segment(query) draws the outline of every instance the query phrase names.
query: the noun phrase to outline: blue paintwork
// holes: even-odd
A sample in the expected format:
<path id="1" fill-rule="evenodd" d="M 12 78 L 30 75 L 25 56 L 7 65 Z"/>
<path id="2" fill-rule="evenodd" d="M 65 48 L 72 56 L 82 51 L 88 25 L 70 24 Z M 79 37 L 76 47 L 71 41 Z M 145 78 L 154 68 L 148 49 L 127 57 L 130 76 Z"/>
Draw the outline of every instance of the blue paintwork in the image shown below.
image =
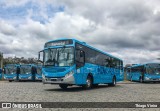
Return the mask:
<path id="1" fill-rule="evenodd" d="M 25 65 L 20 65 L 20 69 L 23 68 L 29 68 L 30 72 L 31 73 L 25 74 L 20 71 L 19 78 L 19 80 L 26 80 L 35 81 L 35 75 L 34 77 L 35 73 L 35 70 L 33 73 L 32 68 L 32 67 L 36 67 L 35 66 L 34 64 L 23 64 Z"/>
<path id="2" fill-rule="evenodd" d="M 85 66 L 79 69 L 77 69 L 81 71 L 77 71 L 75 75 L 74 73 L 75 81 L 77 85 L 86 84 L 86 80 L 89 73 L 90 74 L 93 76 L 93 84 L 106 83 L 111 83 L 114 75 L 115 76 L 116 76 L 117 83 L 119 81 L 123 81 L 123 73 L 120 73 L 120 70 L 112 68 L 108 68 L 103 66 L 94 65 L 94 64 L 87 63 L 84 65 Z"/>
<path id="3" fill-rule="evenodd" d="M 42 70 L 43 76 L 47 77 L 48 78 L 59 78 L 63 77 L 71 71 L 74 71 L 74 75 L 73 73 L 75 84 L 77 85 L 81 85 L 86 84 L 86 80 L 88 75 L 91 74 L 93 77 L 93 84 L 108 83 L 112 83 L 113 77 L 114 76 L 116 77 L 116 81 L 123 81 L 124 77 L 123 69 L 121 72 L 119 69 L 117 69 L 111 68 L 93 64 L 88 63 L 84 63 L 86 64 L 82 67 L 78 69 L 76 69 L 76 65 L 74 64 L 73 66 L 69 67 L 55 67 L 57 66 L 43 67 Z M 71 46 L 75 47 L 75 43 L 78 42 L 76 43 L 82 44 L 86 46 L 102 53 L 109 56 L 117 59 L 122 61 L 122 60 L 107 53 L 101 51 L 90 46 L 83 42 L 77 41 L 79 40 L 71 39 L 73 40 L 73 44 L 67 45 L 64 46 L 67 47 Z M 55 48 L 64 47 L 62 46 L 52 46 L 45 48 L 44 46 L 44 50 L 47 50 L 49 48 Z M 69 40 L 67 39 L 58 39 L 61 40 Z M 55 40 L 53 41 L 58 41 L 59 40 Z M 53 42 L 52 41 L 48 41 L 51 42 Z"/>
<path id="4" fill-rule="evenodd" d="M 12 80 L 10 81 L 18 80 L 18 74 L 14 72 L 15 73 L 11 72 L 11 74 L 7 73 L 4 73 L 4 79 L 7 80 Z M 15 71 L 17 72 L 19 65 L 15 64 L 8 64 L 4 67 L 5 71 L 7 68 L 12 68 L 10 67 L 14 68 L 15 66 Z"/>
<path id="5" fill-rule="evenodd" d="M 144 76 L 143 82 L 144 81 L 145 82 L 156 81 L 160 81 L 160 74 L 152 74 L 154 73 L 150 74 L 145 71 Z M 136 71 L 138 72 L 133 72 L 127 73 L 128 77 L 126 78 L 129 80 L 135 81 L 139 81 L 140 77 L 142 77 L 142 76 L 141 72 Z M 143 67 L 147 68 L 147 65 L 152 64 L 160 64 L 158 63 L 146 63 L 148 64 L 143 64 L 135 65 L 131 67 L 128 67 L 128 69 L 129 69 L 140 66 L 145 66 Z M 158 68 L 160 68 L 159 66 Z M 147 79 L 148 78 L 150 79 Z"/>
<path id="6" fill-rule="evenodd" d="M 52 78 L 53 77 L 57 77 L 58 78 L 63 77 L 68 73 L 73 70 L 74 70 L 75 73 L 75 65 L 71 67 L 43 67 L 42 70 L 43 74 L 47 77 Z"/>

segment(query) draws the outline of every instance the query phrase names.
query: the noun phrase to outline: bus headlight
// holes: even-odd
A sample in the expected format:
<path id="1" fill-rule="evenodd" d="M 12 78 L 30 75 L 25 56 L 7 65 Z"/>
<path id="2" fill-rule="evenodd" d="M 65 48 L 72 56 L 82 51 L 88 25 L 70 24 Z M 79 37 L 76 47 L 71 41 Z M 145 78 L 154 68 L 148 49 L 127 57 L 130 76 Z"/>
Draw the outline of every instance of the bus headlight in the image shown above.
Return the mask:
<path id="1" fill-rule="evenodd" d="M 72 71 L 69 71 L 71 72 L 67 73 L 65 77 L 67 77 L 67 78 L 73 75 L 74 73 L 73 69 Z"/>
<path id="2" fill-rule="evenodd" d="M 45 76 L 42 72 L 42 78 L 45 79 Z"/>
<path id="3" fill-rule="evenodd" d="M 15 79 L 16 79 L 16 77 L 12 78 Z"/>
<path id="4" fill-rule="evenodd" d="M 31 79 L 31 75 L 30 77 L 27 78 L 30 79 Z"/>
<path id="5" fill-rule="evenodd" d="M 145 77 L 145 80 L 150 80 L 150 78 L 149 77 Z"/>

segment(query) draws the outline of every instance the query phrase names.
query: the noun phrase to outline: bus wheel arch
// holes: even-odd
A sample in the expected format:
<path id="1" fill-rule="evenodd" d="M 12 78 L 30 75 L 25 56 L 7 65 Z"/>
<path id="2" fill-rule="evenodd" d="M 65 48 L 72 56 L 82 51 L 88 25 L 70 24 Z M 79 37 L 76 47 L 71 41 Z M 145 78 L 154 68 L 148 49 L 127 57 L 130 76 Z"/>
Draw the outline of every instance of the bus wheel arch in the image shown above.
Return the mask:
<path id="1" fill-rule="evenodd" d="M 114 75 L 112 79 L 112 83 L 107 84 L 110 86 L 116 86 L 116 76 Z"/>
<path id="2" fill-rule="evenodd" d="M 92 88 L 93 84 L 93 76 L 90 72 L 87 76 L 86 80 L 86 84 L 84 85 L 81 86 L 85 89 L 89 89 Z"/>
<path id="3" fill-rule="evenodd" d="M 142 83 L 143 83 L 143 79 L 141 75 L 139 78 L 139 82 Z"/>

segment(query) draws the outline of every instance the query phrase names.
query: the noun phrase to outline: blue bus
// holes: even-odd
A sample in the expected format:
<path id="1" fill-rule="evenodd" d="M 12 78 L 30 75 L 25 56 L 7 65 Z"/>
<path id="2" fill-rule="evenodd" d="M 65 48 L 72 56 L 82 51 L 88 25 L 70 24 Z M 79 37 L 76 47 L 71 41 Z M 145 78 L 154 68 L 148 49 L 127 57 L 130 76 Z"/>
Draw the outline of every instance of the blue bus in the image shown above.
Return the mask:
<path id="1" fill-rule="evenodd" d="M 45 43 L 44 48 L 43 50 L 39 52 L 39 56 L 38 60 L 42 62 L 43 62 L 42 75 L 42 80 L 44 84 L 59 84 L 59 85 L 62 89 L 66 89 L 68 86 L 75 85 L 81 86 L 86 89 L 88 89 L 99 84 L 107 84 L 111 86 L 115 86 L 117 81 L 122 81 L 124 76 L 123 71 L 123 62 L 120 58 L 115 57 L 88 45 L 84 42 L 81 42 L 77 40 L 73 39 L 61 39 L 59 40 L 55 40 Z M 42 58 L 41 56 L 43 56 L 43 60 Z"/>
<path id="2" fill-rule="evenodd" d="M 36 81 L 42 81 L 42 65 L 37 65 L 36 68 L 36 79 L 35 77 Z"/>
<path id="3" fill-rule="evenodd" d="M 20 65 L 20 72 L 19 77 L 19 81 L 35 81 L 36 71 L 36 66 L 32 64 L 22 64 L 24 65 Z"/>
<path id="4" fill-rule="evenodd" d="M 0 67 L 0 81 L 2 78 L 2 69 Z"/>
<path id="5" fill-rule="evenodd" d="M 133 81 L 138 81 L 142 83 L 143 82 L 159 82 L 160 80 L 160 63 L 148 63 L 146 64 L 133 65 L 133 66 L 127 68 L 127 70 L 128 80 Z"/>
<path id="6" fill-rule="evenodd" d="M 7 64 L 4 68 L 4 79 L 10 81 L 8 82 L 17 81 L 19 80 L 19 74 L 20 72 L 19 65 L 15 64 Z"/>

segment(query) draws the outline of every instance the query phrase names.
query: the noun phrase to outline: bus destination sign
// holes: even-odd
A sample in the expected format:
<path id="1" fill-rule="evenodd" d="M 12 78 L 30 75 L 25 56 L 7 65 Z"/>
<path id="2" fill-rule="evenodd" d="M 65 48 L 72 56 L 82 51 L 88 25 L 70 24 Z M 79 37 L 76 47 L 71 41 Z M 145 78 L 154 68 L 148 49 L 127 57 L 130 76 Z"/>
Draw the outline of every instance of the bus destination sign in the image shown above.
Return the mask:
<path id="1" fill-rule="evenodd" d="M 58 40 L 60 41 L 55 41 L 49 42 L 45 44 L 45 49 L 46 47 L 57 46 L 61 46 L 73 44 L 73 41 L 71 40 Z"/>

